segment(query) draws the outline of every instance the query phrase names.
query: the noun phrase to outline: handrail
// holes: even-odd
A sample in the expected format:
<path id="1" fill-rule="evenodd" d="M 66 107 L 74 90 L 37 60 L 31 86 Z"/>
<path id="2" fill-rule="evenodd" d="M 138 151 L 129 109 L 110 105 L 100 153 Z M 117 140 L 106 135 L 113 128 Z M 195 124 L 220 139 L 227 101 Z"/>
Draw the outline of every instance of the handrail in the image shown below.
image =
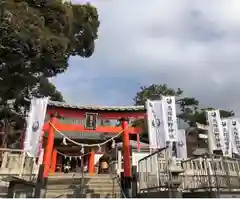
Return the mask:
<path id="1" fill-rule="evenodd" d="M 24 150 L 22 149 L 18 149 L 4 148 L 0 148 L 0 152 L 1 151 L 9 152 L 7 151 L 12 152 L 24 152 Z"/>
<path id="2" fill-rule="evenodd" d="M 123 190 L 121 185 L 120 178 L 117 174 L 114 178 L 115 178 L 118 184 L 118 185 L 120 188 L 121 196 L 122 194 L 123 198 L 127 198 Z"/>
<path id="3" fill-rule="evenodd" d="M 167 145 L 166 147 L 158 149 L 152 153 L 140 159 L 138 162 L 142 161 L 152 156 L 165 150 L 169 147 Z"/>
<path id="4" fill-rule="evenodd" d="M 116 179 L 117 182 L 119 187 L 120 187 L 120 192 L 123 197 L 123 198 L 127 198 L 122 188 L 121 184 L 121 180 L 119 176 L 118 176 L 116 172 L 112 171 L 111 166 L 119 162 L 115 160 L 116 161 L 111 161 L 109 165 L 110 171 L 110 175 L 112 179 Z M 122 163 L 124 161 L 121 161 L 121 165 Z M 116 175 L 113 175 L 114 174 Z"/>
<path id="5" fill-rule="evenodd" d="M 202 157 L 203 158 L 212 158 L 210 159 L 214 158 L 218 159 L 222 158 L 232 160 L 240 160 L 237 158 L 232 158 L 224 156 L 218 154 L 204 153 L 203 154 L 197 155 L 194 157 L 189 158 L 185 160 L 182 160 L 181 163 L 189 162 L 189 161 L 197 159 Z"/>
<path id="6" fill-rule="evenodd" d="M 81 157 L 81 169 L 80 167 L 81 171 L 81 185 L 79 186 L 81 186 L 80 190 L 80 194 L 83 195 L 84 189 L 84 161 L 83 157 L 88 155 L 91 153 L 89 152 L 87 153 L 82 156 Z"/>

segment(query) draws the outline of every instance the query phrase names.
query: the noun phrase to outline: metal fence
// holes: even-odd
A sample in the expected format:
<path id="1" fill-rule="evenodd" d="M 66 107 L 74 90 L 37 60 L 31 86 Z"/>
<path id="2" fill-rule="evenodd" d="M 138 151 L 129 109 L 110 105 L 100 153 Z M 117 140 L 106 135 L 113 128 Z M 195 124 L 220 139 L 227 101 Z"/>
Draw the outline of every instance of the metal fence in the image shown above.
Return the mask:
<path id="1" fill-rule="evenodd" d="M 163 157 L 166 150 L 165 148 L 157 151 L 139 160 L 138 165 L 139 181 L 139 185 L 138 187 L 139 191 L 152 190 L 164 188 L 166 187 L 165 181 L 169 178 L 169 174 L 167 171 L 166 161 Z"/>
<path id="2" fill-rule="evenodd" d="M 185 172 L 181 174 L 182 179 L 182 183 L 181 185 L 183 190 L 205 190 L 217 192 L 222 191 L 239 191 L 240 187 L 240 159 L 223 157 L 223 156 L 205 154 L 199 157 L 186 160 L 187 161 L 182 161 L 182 166 Z"/>
<path id="3" fill-rule="evenodd" d="M 173 159 L 168 160 L 162 157 L 162 153 L 167 150 L 166 149 L 158 151 L 140 160 L 138 164 L 139 168 L 139 192 L 145 192 L 156 190 L 160 191 L 169 190 L 167 183 L 170 180 L 176 180 L 180 181 L 179 190 L 184 191 L 212 191 L 216 192 L 227 191 L 240 191 L 240 159 L 232 158 L 228 158 L 221 156 L 214 155 L 204 154 L 198 157 L 189 159 L 184 161 L 176 160 L 175 165 L 183 170 L 177 175 L 172 175 L 170 168 L 170 164 Z"/>

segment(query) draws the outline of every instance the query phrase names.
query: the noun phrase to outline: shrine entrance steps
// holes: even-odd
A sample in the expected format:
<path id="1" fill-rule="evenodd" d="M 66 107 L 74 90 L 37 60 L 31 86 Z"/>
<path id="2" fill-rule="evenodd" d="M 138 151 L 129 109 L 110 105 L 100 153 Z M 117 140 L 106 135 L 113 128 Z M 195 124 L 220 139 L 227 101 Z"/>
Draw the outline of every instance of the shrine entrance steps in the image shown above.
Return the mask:
<path id="1" fill-rule="evenodd" d="M 48 185 L 47 187 L 46 198 L 120 198 L 120 186 L 116 177 L 112 175 L 108 174 L 96 174 L 92 176 L 88 174 L 84 174 L 84 177 L 82 178 L 81 174 L 71 173 L 66 174 L 56 174 L 49 177 Z"/>

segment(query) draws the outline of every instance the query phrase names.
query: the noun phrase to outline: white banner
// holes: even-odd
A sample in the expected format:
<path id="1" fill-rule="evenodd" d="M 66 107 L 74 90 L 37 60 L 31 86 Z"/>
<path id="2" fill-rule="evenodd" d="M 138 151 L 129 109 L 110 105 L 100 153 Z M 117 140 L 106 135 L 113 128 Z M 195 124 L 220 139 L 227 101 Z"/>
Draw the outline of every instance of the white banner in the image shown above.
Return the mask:
<path id="1" fill-rule="evenodd" d="M 208 134 L 208 138 L 209 150 L 211 154 L 214 150 L 222 150 L 224 153 L 225 149 L 223 131 L 220 115 L 220 114 L 219 110 L 214 110 L 212 111 L 207 111 L 207 118 L 209 125 Z"/>
<path id="2" fill-rule="evenodd" d="M 177 158 L 183 159 L 187 159 L 187 146 L 186 137 L 186 133 L 184 129 L 180 129 L 179 131 L 178 129 L 177 139 L 178 137 L 177 148 Z"/>
<path id="3" fill-rule="evenodd" d="M 147 114 L 148 130 L 149 144 L 151 149 L 157 149 L 165 147 L 165 139 L 163 136 L 161 123 L 162 113 L 162 102 L 159 100 L 154 101 L 148 100 L 146 102 Z"/>
<path id="4" fill-rule="evenodd" d="M 222 122 L 223 133 L 224 139 L 224 145 L 223 156 L 232 157 L 232 141 L 231 136 L 232 138 L 230 131 L 229 132 L 230 128 L 229 130 L 230 122 L 232 122 L 228 119 L 223 119 Z"/>
<path id="5" fill-rule="evenodd" d="M 47 107 L 48 102 L 48 98 L 33 98 L 31 101 L 30 109 L 27 122 L 27 128 L 24 141 L 24 149 L 27 153 L 28 156 L 33 157 L 35 158 L 38 154 L 39 150 L 39 143 L 41 139 L 40 139 L 42 134 L 42 130 L 44 123 Z"/>
<path id="6" fill-rule="evenodd" d="M 177 130 L 178 132 L 177 121 L 176 112 L 175 97 L 173 96 L 163 96 L 162 99 L 162 124 L 164 131 L 165 142 L 176 142 L 177 140 Z"/>
<path id="7" fill-rule="evenodd" d="M 240 124 L 238 120 L 236 119 L 231 119 L 229 127 L 231 138 L 232 136 L 231 142 L 232 140 L 232 152 L 236 154 L 240 154 Z"/>

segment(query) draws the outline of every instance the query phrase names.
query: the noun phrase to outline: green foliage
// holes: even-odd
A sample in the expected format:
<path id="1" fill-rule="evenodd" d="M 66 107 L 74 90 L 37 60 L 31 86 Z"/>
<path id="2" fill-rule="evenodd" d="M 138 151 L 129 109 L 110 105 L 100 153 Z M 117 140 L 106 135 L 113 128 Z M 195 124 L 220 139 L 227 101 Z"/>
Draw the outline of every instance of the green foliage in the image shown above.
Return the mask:
<path id="1" fill-rule="evenodd" d="M 191 124 L 193 124 L 198 123 L 207 125 L 206 110 L 214 110 L 214 108 L 205 108 L 198 110 L 200 109 L 195 110 L 195 112 L 183 112 L 179 114 L 179 118 L 180 118 L 187 122 L 189 121 L 191 126 Z M 234 116 L 236 114 L 232 111 L 220 110 L 219 109 L 221 118 L 225 118 Z"/>
<path id="2" fill-rule="evenodd" d="M 44 96 L 49 96 L 51 100 L 56 101 L 60 101 L 60 102 L 64 101 L 62 94 L 56 89 L 55 85 L 54 85 L 50 82 L 49 81 L 47 78 L 41 78 L 39 82 L 39 84 L 36 90 L 36 95 L 41 97 Z"/>
<path id="3" fill-rule="evenodd" d="M 199 101 L 194 98 L 190 97 L 181 97 L 183 96 L 183 92 L 180 88 L 176 89 L 170 88 L 165 84 L 161 85 L 151 84 L 153 85 L 141 87 L 139 93 L 138 91 L 135 97 L 134 96 L 134 101 L 135 105 L 145 105 L 145 103 L 147 99 L 154 100 L 161 99 L 162 96 L 176 96 L 176 103 L 180 108 L 180 113 L 176 116 L 180 119 L 187 123 L 191 126 L 195 124 L 196 123 L 206 124 L 206 110 L 210 110 L 215 108 L 210 108 L 200 109 L 199 106 Z M 143 129 L 143 133 L 141 136 L 141 138 L 146 140 L 148 136 L 148 132 L 147 121 L 145 120 L 138 120 L 133 124 L 135 125 L 142 128 Z M 234 112 L 232 111 L 220 110 L 220 113 L 221 117 L 227 117 L 234 116 Z"/>
<path id="4" fill-rule="evenodd" d="M 1 0 L 0 3 L 0 97 L 0 120 L 4 118 L 6 126 L 12 123 L 11 119 L 20 113 L 24 113 L 25 99 L 31 96 L 49 96 L 51 100 L 63 101 L 62 95 L 48 79 L 66 71 L 68 67 L 68 60 L 70 56 L 78 55 L 84 58 L 90 57 L 94 51 L 94 43 L 97 38 L 97 34 L 99 23 L 97 9 L 89 4 L 79 5 L 72 5 L 68 3 L 64 3 L 60 0 Z M 11 102 L 9 106 L 9 99 Z"/>
<path id="5" fill-rule="evenodd" d="M 180 88 L 176 89 L 177 90 L 168 87 L 166 84 L 161 85 L 153 84 L 149 86 L 140 87 L 140 91 L 138 92 L 134 98 L 135 105 L 145 105 L 146 99 L 153 100 L 161 99 L 162 96 L 180 96 L 183 92 Z M 141 139 L 145 139 L 148 138 L 148 128 L 146 119 L 142 120 L 139 120 L 135 121 L 134 125 L 143 129 L 143 133 L 141 135 Z"/>
<path id="6" fill-rule="evenodd" d="M 83 57 L 87 57 L 91 56 L 94 50 L 94 42 L 97 37 L 97 32 L 99 25 L 97 10 L 89 4 L 83 5 L 74 5 L 63 3 L 59 0 L 6 0 L 0 6 L 4 12 L 1 13 L 0 36 L 0 71 L 1 85 L 6 85 L 0 91 L 0 95 L 4 101 L 18 97 L 18 95 L 26 93 L 26 86 L 28 91 L 36 87 L 36 85 L 41 79 L 56 76 L 57 74 L 65 72 L 68 66 L 68 58 L 72 55 L 79 55 Z"/>
<path id="7" fill-rule="evenodd" d="M 177 90 L 171 89 L 173 88 L 168 88 L 168 86 L 166 84 L 160 85 L 153 84 L 149 86 L 140 87 L 140 91 L 138 92 L 137 93 L 134 99 L 135 105 L 145 105 L 145 103 L 147 99 L 154 100 L 161 99 L 161 96 L 180 96 L 183 92 L 179 87 Z"/>

